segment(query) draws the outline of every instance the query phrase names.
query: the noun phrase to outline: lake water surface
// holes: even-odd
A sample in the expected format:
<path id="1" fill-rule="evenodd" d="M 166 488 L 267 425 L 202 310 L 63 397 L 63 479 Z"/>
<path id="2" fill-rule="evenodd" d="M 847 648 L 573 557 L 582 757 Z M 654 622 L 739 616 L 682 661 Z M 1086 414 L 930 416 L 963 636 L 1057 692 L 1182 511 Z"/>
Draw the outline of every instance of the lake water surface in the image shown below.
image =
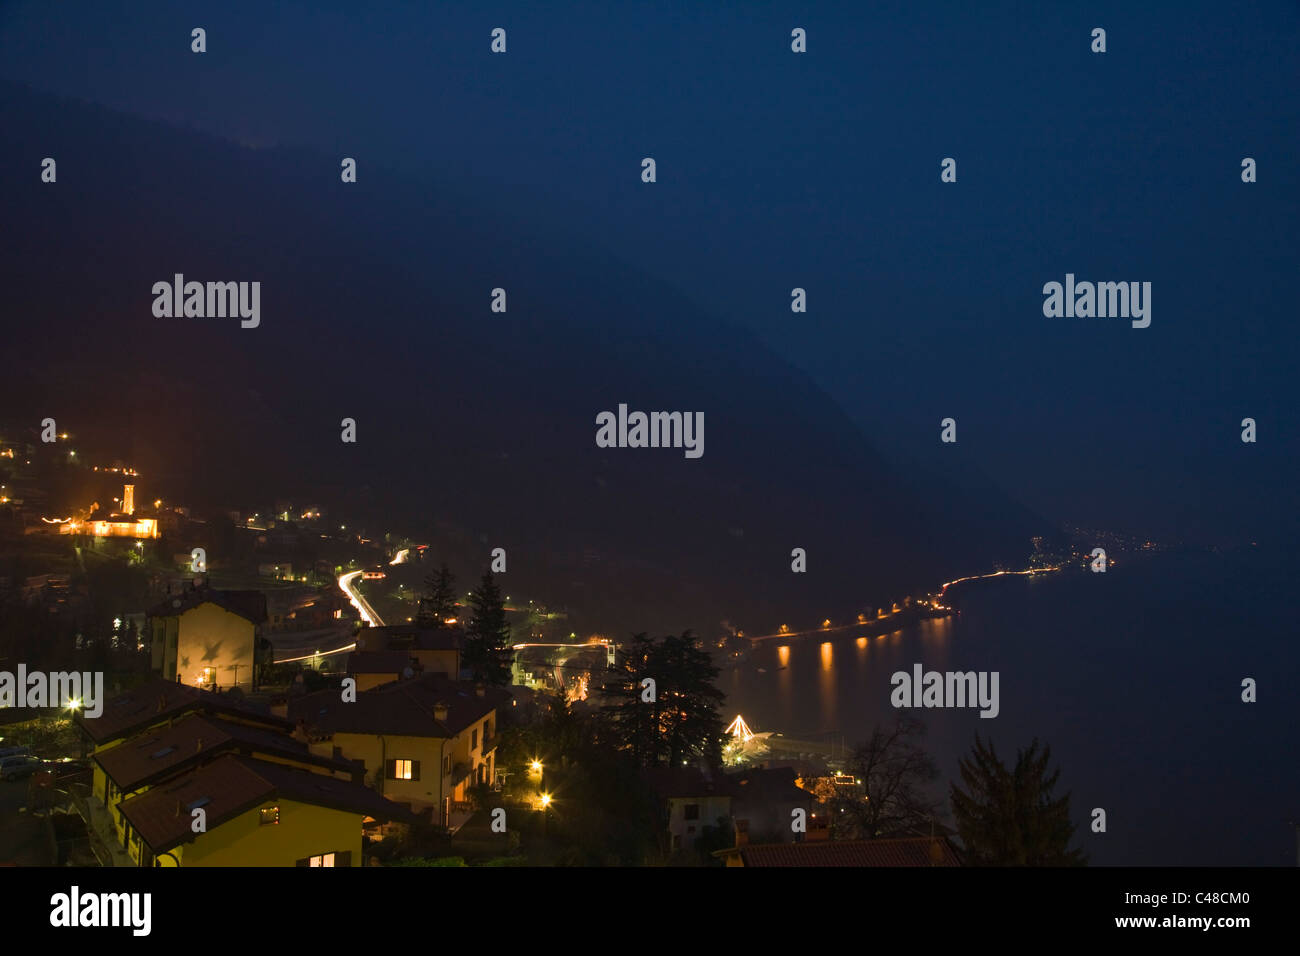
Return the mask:
<path id="1" fill-rule="evenodd" d="M 950 590 L 948 599 L 961 616 L 916 624 L 888 635 L 864 637 L 845 631 L 824 642 L 813 636 L 757 645 L 747 662 L 719 677 L 727 722 L 740 712 L 754 731 L 774 730 L 795 737 L 861 741 L 874 723 L 892 720 L 890 675 L 920 662 L 926 670 L 998 671 L 1000 714 L 983 720 L 977 708 L 911 710 L 929 726 L 927 745 L 940 767 L 943 797 L 976 733 L 990 737 L 1007 763 L 1036 736 L 1051 745 L 1054 764 L 1062 769 L 1058 790 L 1069 790 L 1077 840 L 1095 865 L 1296 865 L 1296 833 L 1289 821 L 1300 821 L 1300 656 L 1296 652 L 1292 572 L 1281 559 L 1251 551 L 1227 555 L 1207 553 L 1146 556 L 1123 561 L 1103 574 L 1080 572 L 976 581 Z M 1090 832 L 1093 807 L 1106 809 L 1107 832 Z M 1256 679 L 1258 702 L 1242 703 L 1242 678 Z"/>

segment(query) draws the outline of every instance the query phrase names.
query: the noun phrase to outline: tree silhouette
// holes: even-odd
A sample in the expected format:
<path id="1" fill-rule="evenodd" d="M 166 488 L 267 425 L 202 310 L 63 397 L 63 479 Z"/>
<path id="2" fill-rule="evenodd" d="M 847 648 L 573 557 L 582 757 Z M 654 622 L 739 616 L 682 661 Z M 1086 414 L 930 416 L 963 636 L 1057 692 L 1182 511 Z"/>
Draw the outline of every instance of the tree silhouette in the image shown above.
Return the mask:
<path id="1" fill-rule="evenodd" d="M 444 562 L 437 573 L 425 577 L 425 593 L 419 598 L 416 623 L 423 627 L 444 627 L 447 619 L 455 616 L 455 601 L 454 576 Z"/>
<path id="2" fill-rule="evenodd" d="M 1049 771 L 1050 747 L 1044 746 L 1040 753 L 1036 737 L 1027 750 L 1019 751 L 1014 768 L 1010 772 L 997 756 L 991 741 L 986 745 L 977 735 L 972 753 L 958 763 L 965 790 L 952 783 L 951 801 L 958 834 L 963 844 L 966 862 L 971 865 L 998 866 L 1073 866 L 1086 864 L 1086 857 L 1080 850 L 1069 847 L 1075 828 L 1070 821 L 1069 794 L 1053 797 L 1060 770 Z"/>
<path id="3" fill-rule="evenodd" d="M 720 764 L 723 721 L 716 710 L 726 696 L 712 684 L 719 674 L 709 654 L 697 647 L 690 630 L 677 637 L 670 635 L 657 642 L 641 632 L 620 650 L 614 672 L 606 682 L 603 690 L 617 702 L 605 706 L 601 711 L 603 730 L 616 747 L 630 750 L 638 766 L 679 765 L 685 760 L 703 759 L 716 766 Z M 653 695 L 645 680 L 653 680 Z"/>
<path id="4" fill-rule="evenodd" d="M 469 620 L 466 627 L 466 636 L 463 657 L 465 665 L 471 671 L 473 679 L 496 685 L 504 686 L 511 681 L 507 647 L 510 639 L 511 628 L 507 622 L 501 592 L 489 570 L 484 574 L 479 587 L 471 596 Z"/>
<path id="5" fill-rule="evenodd" d="M 858 838 L 868 838 L 907 831 L 927 832 L 941 804 L 927 797 L 926 786 L 939 776 L 933 760 L 920 743 L 926 732 L 925 724 L 913 717 L 899 714 L 890 725 L 874 727 L 871 737 L 856 746 L 848 762 L 848 770 L 862 785 L 864 799 L 834 799 L 832 809 L 832 822 L 837 831 Z"/>

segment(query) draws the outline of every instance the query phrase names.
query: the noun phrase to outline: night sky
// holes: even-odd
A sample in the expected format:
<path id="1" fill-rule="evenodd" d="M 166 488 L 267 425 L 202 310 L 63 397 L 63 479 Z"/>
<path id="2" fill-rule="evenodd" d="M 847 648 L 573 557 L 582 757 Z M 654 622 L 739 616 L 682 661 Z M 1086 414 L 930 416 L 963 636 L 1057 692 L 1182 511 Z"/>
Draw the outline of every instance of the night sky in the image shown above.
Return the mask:
<path id="1" fill-rule="evenodd" d="M 1294 284 L 1300 259 L 1300 13 L 1293 4 L 1055 5 L 739 4 L 703 11 L 690 4 L 442 4 L 136 3 L 9 3 L 0 14 L 0 77 L 36 92 L 80 100 L 257 151 L 318 158 L 321 194 L 338 191 L 338 157 L 357 157 L 360 183 L 417 182 L 529 234 L 596 250 L 666 288 L 710 321 L 753 334 L 771 356 L 835 403 L 906 483 L 912 468 L 947 469 L 939 419 L 956 418 L 961 462 L 1039 516 L 1174 539 L 1231 544 L 1294 531 L 1296 516 Z M 1136 330 L 1123 319 L 1044 318 L 1042 286 L 1070 272 L 1080 280 L 1152 282 L 1152 325 Z M 614 308 L 598 320 L 611 340 L 633 349 L 647 335 L 671 346 L 673 314 L 656 330 Z M 490 54 L 490 30 L 507 28 L 508 53 Z M 189 30 L 206 28 L 208 53 L 190 53 Z M 808 313 L 790 312 L 790 289 L 807 289 Z M 807 29 L 808 53 L 790 52 L 791 28 Z M 639 181 L 643 156 L 657 159 L 658 183 Z M 1258 444 L 1240 441 L 1241 419 L 1257 419 Z M 942 158 L 957 159 L 958 182 L 940 183 Z M 1257 159 L 1258 183 L 1241 182 L 1241 159 Z M 1091 53 L 1091 30 L 1107 30 L 1107 53 Z M 669 348 L 663 380 L 676 374 Z M 27 272 L 10 283 L 46 281 Z M 69 156 L 60 181 L 76 175 Z"/>

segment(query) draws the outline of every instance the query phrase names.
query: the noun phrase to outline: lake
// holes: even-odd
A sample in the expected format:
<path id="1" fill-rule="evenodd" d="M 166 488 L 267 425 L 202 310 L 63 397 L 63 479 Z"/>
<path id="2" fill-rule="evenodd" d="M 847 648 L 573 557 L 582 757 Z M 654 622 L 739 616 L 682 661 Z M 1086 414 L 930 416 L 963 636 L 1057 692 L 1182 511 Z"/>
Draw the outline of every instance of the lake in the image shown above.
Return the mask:
<path id="1" fill-rule="evenodd" d="M 758 644 L 746 662 L 719 677 L 727 723 L 740 712 L 754 731 L 771 730 L 802 738 L 862 740 L 874 723 L 893 719 L 891 675 L 920 663 L 926 670 L 999 672 L 999 716 L 982 720 L 977 709 L 911 709 L 929 728 L 926 744 L 940 768 L 943 797 L 976 733 L 991 738 L 1006 764 L 1036 736 L 1051 746 L 1054 765 L 1062 770 L 1057 792 L 1069 791 L 1077 841 L 1095 865 L 1296 865 L 1296 835 L 1290 821 L 1300 821 L 1300 660 L 1294 640 L 1291 570 L 1283 557 L 1250 550 L 1229 554 L 1202 553 L 1125 557 L 1103 574 L 1075 571 L 1031 577 L 1010 577 L 960 584 L 946 598 L 961 615 L 914 624 L 889 635 L 864 637 L 845 631 L 824 642 L 813 636 Z M 1105 808 L 1107 832 L 1091 833 L 1091 809 Z M 1242 679 L 1257 681 L 1257 703 L 1242 702 Z"/>

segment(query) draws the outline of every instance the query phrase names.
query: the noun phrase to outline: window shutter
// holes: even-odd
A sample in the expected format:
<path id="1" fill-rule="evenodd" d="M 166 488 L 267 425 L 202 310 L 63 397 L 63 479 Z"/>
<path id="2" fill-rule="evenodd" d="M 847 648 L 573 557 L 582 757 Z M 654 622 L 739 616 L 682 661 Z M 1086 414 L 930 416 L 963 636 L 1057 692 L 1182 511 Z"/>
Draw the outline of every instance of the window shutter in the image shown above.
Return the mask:
<path id="1" fill-rule="evenodd" d="M 388 780 L 396 780 L 396 759 L 386 761 L 385 775 Z"/>
<path id="2" fill-rule="evenodd" d="M 335 853 L 335 867 L 351 867 L 351 851 L 341 851 Z"/>
<path id="3" fill-rule="evenodd" d="M 309 867 L 309 858 L 304 858 L 296 861 L 295 867 Z"/>
<path id="4" fill-rule="evenodd" d="M 412 773 L 411 779 L 417 782 L 420 778 L 420 761 L 416 760 L 412 760 L 411 763 L 412 768 L 411 775 Z"/>

